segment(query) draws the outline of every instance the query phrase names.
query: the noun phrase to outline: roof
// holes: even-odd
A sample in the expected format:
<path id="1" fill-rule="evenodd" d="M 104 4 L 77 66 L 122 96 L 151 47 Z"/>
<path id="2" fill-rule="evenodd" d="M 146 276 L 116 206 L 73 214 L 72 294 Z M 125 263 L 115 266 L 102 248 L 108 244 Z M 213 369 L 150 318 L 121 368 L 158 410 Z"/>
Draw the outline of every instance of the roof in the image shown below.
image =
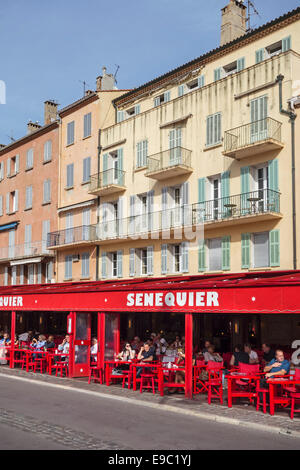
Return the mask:
<path id="1" fill-rule="evenodd" d="M 97 92 L 93 92 L 70 104 L 58 111 L 59 116 L 65 115 L 74 110 L 74 108 L 78 108 L 96 100 L 99 99 Z"/>
<path id="2" fill-rule="evenodd" d="M 253 272 L 226 274 L 212 274 L 188 276 L 178 276 L 166 277 L 118 280 L 77 282 L 41 285 L 7 286 L 0 286 L 0 295 L 44 294 L 80 293 L 95 292 L 126 291 L 143 291 L 167 289 L 171 291 L 176 290 L 202 289 L 221 288 L 221 289 L 250 287 L 283 286 L 300 286 L 300 270 L 284 271 Z"/>
<path id="3" fill-rule="evenodd" d="M 137 96 L 141 92 L 149 88 L 151 89 L 160 82 L 166 82 L 169 78 L 195 66 L 203 65 L 208 62 L 215 59 L 219 55 L 223 54 L 239 47 L 245 43 L 253 42 L 256 38 L 263 33 L 268 34 L 270 29 L 275 26 L 284 27 L 286 23 L 296 21 L 300 18 L 300 7 L 295 9 L 239 37 L 232 41 L 210 51 L 154 79 L 113 100 L 114 104 L 123 104 L 130 98 Z M 281 26 L 280 23 L 284 23 Z"/>

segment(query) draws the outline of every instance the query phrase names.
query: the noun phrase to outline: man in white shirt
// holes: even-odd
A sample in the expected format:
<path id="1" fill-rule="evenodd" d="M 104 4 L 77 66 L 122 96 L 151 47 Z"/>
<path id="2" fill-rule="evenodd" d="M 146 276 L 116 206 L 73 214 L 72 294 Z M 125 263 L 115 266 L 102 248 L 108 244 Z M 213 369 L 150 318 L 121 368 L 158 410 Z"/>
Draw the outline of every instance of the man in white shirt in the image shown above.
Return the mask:
<path id="1" fill-rule="evenodd" d="M 58 346 L 58 350 L 62 352 L 63 353 L 67 354 L 69 353 L 70 341 L 70 336 L 68 335 L 66 335 L 62 343 Z M 61 360 L 65 360 L 66 359 L 65 356 L 61 356 Z"/>
<path id="2" fill-rule="evenodd" d="M 251 347 L 250 343 L 245 343 L 244 347 L 244 351 L 249 355 L 249 364 L 258 364 L 259 362 L 257 353 L 251 349 Z"/>
<path id="3" fill-rule="evenodd" d="M 97 362 L 98 344 L 98 343 L 96 338 L 92 338 L 92 345 L 90 350 L 91 360 L 93 362 Z"/>

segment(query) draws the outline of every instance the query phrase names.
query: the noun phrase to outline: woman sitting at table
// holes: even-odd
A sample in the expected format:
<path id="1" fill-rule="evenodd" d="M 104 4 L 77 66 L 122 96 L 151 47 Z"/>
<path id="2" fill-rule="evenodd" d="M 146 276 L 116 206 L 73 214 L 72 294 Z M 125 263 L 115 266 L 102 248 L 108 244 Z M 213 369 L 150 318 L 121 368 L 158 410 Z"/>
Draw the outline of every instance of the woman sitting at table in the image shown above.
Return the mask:
<path id="1" fill-rule="evenodd" d="M 4 333 L 3 337 L 0 341 L 0 363 L 1 365 L 5 365 L 7 364 L 6 355 L 7 351 L 5 347 L 5 346 L 9 346 L 10 342 L 10 339 L 8 333 Z"/>
<path id="2" fill-rule="evenodd" d="M 215 352 L 215 347 L 214 345 L 210 345 L 207 349 L 207 352 L 204 353 L 204 358 L 205 362 L 211 361 L 216 362 L 222 362 L 223 360 L 219 353 Z"/>
<path id="3" fill-rule="evenodd" d="M 132 348 L 129 342 L 126 342 L 122 351 L 117 355 L 117 359 L 118 359 L 125 362 L 130 361 L 132 361 L 135 357 L 135 352 Z"/>

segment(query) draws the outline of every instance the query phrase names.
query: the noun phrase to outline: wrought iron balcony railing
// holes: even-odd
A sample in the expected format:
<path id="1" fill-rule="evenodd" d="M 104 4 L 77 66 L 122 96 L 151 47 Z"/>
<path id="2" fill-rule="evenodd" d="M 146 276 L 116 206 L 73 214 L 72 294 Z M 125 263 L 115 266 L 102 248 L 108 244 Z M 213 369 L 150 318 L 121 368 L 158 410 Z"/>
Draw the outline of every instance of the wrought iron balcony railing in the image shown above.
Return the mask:
<path id="1" fill-rule="evenodd" d="M 232 219 L 236 219 L 252 215 L 256 215 L 272 213 L 280 213 L 280 193 L 269 189 L 260 190 L 226 197 L 194 204 L 181 206 L 130 217 L 119 219 L 103 221 L 98 225 L 97 236 L 98 240 L 108 240 L 112 239 L 141 237 L 141 235 L 151 232 L 156 232 L 204 223 L 213 222 L 217 222 Z"/>
<path id="2" fill-rule="evenodd" d="M 270 139 L 281 143 L 281 129 L 282 123 L 269 117 L 249 123 L 227 131 L 225 131 L 224 140 L 224 154 L 232 152 L 264 141 Z"/>
<path id="3" fill-rule="evenodd" d="M 46 255 L 53 254 L 47 250 L 47 240 L 44 241 L 28 242 L 26 243 L 4 247 L 0 248 L 0 259 L 15 259 L 19 258 Z"/>
<path id="4" fill-rule="evenodd" d="M 125 183 L 125 171 L 118 170 L 113 168 L 114 169 L 109 169 L 99 173 L 91 176 L 89 191 L 92 192 L 96 192 L 108 186 L 113 185 L 124 187 Z"/>
<path id="5" fill-rule="evenodd" d="M 166 170 L 175 166 L 183 166 L 189 168 L 191 167 L 191 151 L 187 149 L 180 147 L 176 147 L 171 149 L 170 149 L 148 157 L 148 169 L 146 173 L 146 176 L 151 173 Z"/>
<path id="6" fill-rule="evenodd" d="M 48 248 L 51 247 L 76 243 L 87 242 L 96 240 L 96 225 L 85 225 L 83 226 L 75 227 L 57 231 L 56 232 L 52 232 L 48 234 L 47 245 Z"/>

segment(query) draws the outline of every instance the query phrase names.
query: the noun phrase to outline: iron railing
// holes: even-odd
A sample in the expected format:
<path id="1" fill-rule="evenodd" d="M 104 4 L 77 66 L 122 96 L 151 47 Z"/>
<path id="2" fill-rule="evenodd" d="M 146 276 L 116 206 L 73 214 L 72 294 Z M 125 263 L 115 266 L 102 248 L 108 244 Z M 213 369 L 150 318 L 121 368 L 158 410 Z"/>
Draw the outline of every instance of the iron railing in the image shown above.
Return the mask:
<path id="1" fill-rule="evenodd" d="M 170 168 L 174 166 L 181 165 L 188 167 L 191 167 L 191 151 L 187 149 L 180 147 L 177 147 L 164 151 L 148 157 L 148 169 L 146 175 L 150 173 Z"/>
<path id="2" fill-rule="evenodd" d="M 17 258 L 37 256 L 51 254 L 47 249 L 47 240 L 44 241 L 28 242 L 21 244 L 8 246 L 0 248 L 0 259 L 12 259 Z"/>
<path id="3" fill-rule="evenodd" d="M 85 225 L 77 227 L 70 228 L 49 233 L 47 241 L 47 247 L 52 247 L 69 244 L 75 243 L 92 241 L 96 240 L 96 225 Z"/>
<path id="4" fill-rule="evenodd" d="M 112 168 L 112 169 L 106 170 L 97 174 L 91 176 L 89 191 L 91 192 L 100 190 L 110 185 L 115 185 L 124 186 L 125 182 L 125 171 L 120 170 Z"/>
<path id="5" fill-rule="evenodd" d="M 237 218 L 271 212 L 276 213 L 280 213 L 280 193 L 269 189 L 264 189 L 202 202 L 190 205 L 185 205 L 135 216 L 118 219 L 101 221 L 97 229 L 97 238 L 101 240 L 114 239 L 118 238 L 139 237 L 150 232 L 162 231 L 187 226 L 216 221 L 220 221 L 232 218 Z"/>
<path id="6" fill-rule="evenodd" d="M 268 139 L 272 139 L 281 142 L 281 129 L 282 123 L 269 117 L 264 119 L 255 121 L 239 127 L 225 131 L 224 140 L 224 153 L 233 151 L 241 149 L 254 144 Z"/>

